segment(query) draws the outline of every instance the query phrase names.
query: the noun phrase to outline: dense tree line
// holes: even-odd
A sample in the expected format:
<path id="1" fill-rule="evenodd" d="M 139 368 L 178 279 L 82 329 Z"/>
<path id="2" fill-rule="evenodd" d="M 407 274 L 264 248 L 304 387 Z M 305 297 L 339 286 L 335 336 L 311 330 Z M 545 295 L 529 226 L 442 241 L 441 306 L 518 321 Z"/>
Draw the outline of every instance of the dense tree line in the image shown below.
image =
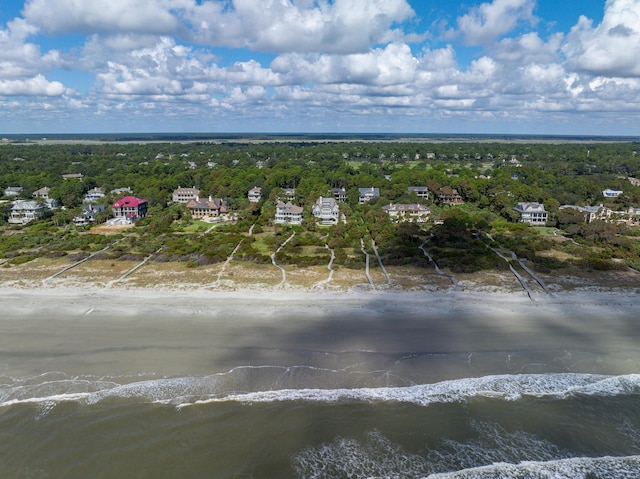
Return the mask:
<path id="1" fill-rule="evenodd" d="M 101 201 L 108 206 L 118 197 L 110 191 L 125 187 L 149 201 L 151 215 L 138 224 L 128 240 L 112 251 L 132 251 L 142 255 L 159 250 L 165 260 L 183 258 L 202 263 L 224 260 L 254 222 L 259 231 L 270 228 L 269 233 L 244 242 L 238 255 L 248 260 L 265 261 L 279 237 L 279 227 L 273 228 L 274 204 L 286 188 L 296 188 L 296 202 L 304 208 L 306 220 L 301 230 L 311 236 L 299 236 L 282 260 L 307 264 L 326 260 L 325 244 L 335 249 L 342 264 L 360 268 L 359 250 L 361 238 L 374 239 L 387 264 L 423 264 L 427 263 L 418 246 L 426 240 L 440 260 L 450 268 L 476 269 L 500 267 L 485 247 L 482 233 L 500 231 L 498 237 L 545 268 L 559 266 L 552 261 L 535 257 L 535 251 L 550 246 L 533 231 L 516 224 L 515 204 L 520 201 L 542 202 L 550 214 L 550 225 L 560 227 L 568 239 L 589 249 L 588 266 L 609 267 L 622 258 L 623 264 L 639 267 L 637 235 L 633 229 L 605 222 L 586 224 L 583 216 L 560 208 L 562 204 L 589 205 L 603 204 L 616 211 L 640 206 L 640 187 L 630 184 L 628 177 L 640 177 L 640 164 L 635 143 L 566 143 L 444 142 L 300 142 L 230 143 L 73 144 L 51 145 L 4 144 L 0 146 L 0 192 L 10 186 L 22 186 L 21 198 L 30 199 L 33 192 L 46 185 L 64 209 L 55 210 L 49 219 L 24 226 L 7 225 L 9 197 L 0 206 L 0 256 L 33 255 L 40 249 L 50 252 L 78 250 L 91 251 L 112 240 L 74 227 L 71 221 L 87 191 L 97 185 L 108 193 Z M 187 231 L 191 220 L 185 207 L 171 204 L 171 192 L 179 186 L 199 188 L 203 194 L 225 199 L 241 221 L 217 230 L 215 235 Z M 346 188 L 348 201 L 342 208 L 348 223 L 329 228 L 319 228 L 311 218 L 311 208 L 317 197 L 330 195 L 330 188 Z M 434 227 L 392 223 L 380 207 L 389 203 L 417 203 L 427 203 L 440 223 Z M 408 186 L 428 186 L 432 193 L 445 185 L 457 189 L 465 199 L 464 207 L 449 208 L 439 205 L 433 196 L 425 201 L 408 192 Z M 358 205 L 358 187 L 379 187 L 381 197 L 365 205 Z M 263 201 L 256 206 L 249 203 L 245 193 L 255 185 L 263 188 Z M 605 187 L 624 191 L 618 198 L 603 198 Z M 81 173 L 84 179 L 63 179 L 63 175 Z"/>

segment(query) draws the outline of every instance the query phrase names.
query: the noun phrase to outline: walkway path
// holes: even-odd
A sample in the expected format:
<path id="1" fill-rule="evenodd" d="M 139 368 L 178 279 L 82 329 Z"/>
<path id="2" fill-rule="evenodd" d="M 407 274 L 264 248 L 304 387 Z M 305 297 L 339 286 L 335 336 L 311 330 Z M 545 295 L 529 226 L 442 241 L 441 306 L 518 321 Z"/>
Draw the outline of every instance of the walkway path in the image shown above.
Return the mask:
<path id="1" fill-rule="evenodd" d="M 332 266 L 335 259 L 335 252 L 334 250 L 329 248 L 328 244 L 325 244 L 325 248 L 329 250 L 331 254 L 330 260 L 327 266 L 327 267 L 329 271 L 329 275 L 327 279 L 318 282 L 314 284 L 314 287 L 320 287 L 325 285 L 332 281 L 333 277 L 334 271 Z"/>
<path id="2" fill-rule="evenodd" d="M 450 279 L 454 286 L 458 286 L 459 285 L 458 281 L 455 277 L 454 275 L 447 274 L 442 271 L 424 247 L 424 245 L 427 243 L 425 242 L 418 247 L 423 251 L 423 253 L 429 260 L 433 265 L 437 273 L 438 274 L 444 277 L 446 277 Z"/>
<path id="3" fill-rule="evenodd" d="M 113 245 L 110 245 L 98 251 L 66 267 L 54 274 L 42 280 L 43 284 L 47 282 L 52 279 L 53 279 L 71 269 L 87 261 L 95 256 L 100 253 L 105 251 Z"/>
<path id="4" fill-rule="evenodd" d="M 363 239 L 361 237 L 361 250 L 365 256 L 365 260 L 366 264 L 365 269 L 365 274 L 367 278 L 372 289 L 376 289 L 374 283 L 370 274 L 370 257 L 368 253 L 366 252 Z"/>
<path id="5" fill-rule="evenodd" d="M 105 287 L 108 288 L 112 287 L 114 283 L 120 282 L 139 269 L 151 259 L 158 253 L 163 249 L 161 248 L 154 253 L 146 257 L 146 258 L 119 277 L 118 279 L 108 282 Z"/>
<path id="6" fill-rule="evenodd" d="M 525 272 L 526 271 L 529 275 L 529 276 L 537 282 L 548 295 L 552 295 L 552 293 L 542 279 L 537 276 L 525 263 L 527 259 L 520 258 L 512 251 L 505 247 L 501 245 L 500 248 L 510 254 L 512 259 L 518 262 Z M 486 246 L 491 249 L 500 257 L 509 263 L 509 259 L 501 254 L 495 249 L 488 245 Z M 495 241 L 489 233 L 486 233 L 487 238 L 492 241 Z M 520 280 L 521 277 L 517 278 Z M 529 288 L 524 288 L 527 290 Z M 519 275 L 515 276 L 518 277 Z"/>
<path id="7" fill-rule="evenodd" d="M 498 250 L 487 244 L 485 246 L 492 251 L 501 258 L 506 261 L 508 265 L 510 270 L 518 280 L 522 287 L 528 295 L 531 301 L 534 302 L 535 300 L 533 296 L 533 293 L 526 283 L 524 279 L 513 267 L 509 259 L 498 251 Z"/>
<path id="8" fill-rule="evenodd" d="M 371 242 L 372 244 L 372 248 L 380 266 L 386 278 L 386 282 L 388 286 L 389 285 L 391 284 L 391 280 L 389 275 L 385 267 L 382 262 L 381 258 L 376 247 L 375 241 L 372 238 Z"/>
<path id="9" fill-rule="evenodd" d="M 285 269 L 277 264 L 275 260 L 275 257 L 278 252 L 295 236 L 295 230 L 290 237 L 285 240 L 275 252 L 271 256 L 271 260 L 273 265 L 281 271 L 282 275 L 282 281 L 276 286 L 280 286 L 283 285 L 286 281 L 286 273 Z"/>

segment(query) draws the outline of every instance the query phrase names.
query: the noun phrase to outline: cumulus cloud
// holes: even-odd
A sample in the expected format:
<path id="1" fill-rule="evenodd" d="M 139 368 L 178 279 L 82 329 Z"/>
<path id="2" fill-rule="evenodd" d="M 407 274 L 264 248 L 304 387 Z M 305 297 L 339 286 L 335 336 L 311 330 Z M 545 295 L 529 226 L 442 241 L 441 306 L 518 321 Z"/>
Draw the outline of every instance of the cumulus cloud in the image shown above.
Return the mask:
<path id="1" fill-rule="evenodd" d="M 56 34 L 80 32 L 89 34 L 103 32 L 168 33 L 179 31 L 180 23 L 172 13 L 170 8 L 179 8 L 184 3 L 179 0 L 97 0 L 87 1 L 67 0 L 27 0 L 23 12 L 25 18 L 45 32 Z"/>
<path id="2" fill-rule="evenodd" d="M 640 52 L 640 0 L 607 0 L 602 23 L 598 25 L 583 17 L 570 32 L 545 34 L 536 29 L 535 0 L 487 0 L 457 19 L 457 30 L 446 45 L 436 38 L 404 32 L 425 19 L 417 19 L 407 0 L 97 0 L 26 0 L 22 18 L 0 26 L 0 96 L 5 105 L 12 101 L 26 111 L 31 107 L 38 118 L 64 118 L 64 114 L 103 119 L 120 128 L 122 119 L 130 118 L 132 127 L 151 118 L 171 119 L 182 128 L 182 120 L 191 117 L 197 126 L 223 118 L 242 129 L 251 118 L 271 126 L 274 119 L 306 125 L 324 118 L 348 118 L 350 125 L 378 116 L 380 124 L 402 117 L 429 119 L 524 119 L 577 112 L 631 111 L 640 108 L 640 68 L 636 65 Z M 95 77 L 93 85 L 84 84 L 85 93 L 78 94 L 59 82 L 46 79 L 56 69 L 83 71 Z M 83 44 L 64 50 L 42 51 L 38 43 L 49 34 L 60 35 L 86 33 Z M 459 42 L 483 47 L 472 61 L 456 58 Z M 418 46 L 410 42 L 429 37 L 431 43 Z M 274 53 L 252 57 L 251 50 Z"/>
<path id="3" fill-rule="evenodd" d="M 27 38 L 36 33 L 37 29 L 22 19 L 15 19 L 7 23 L 7 29 L 0 29 L 0 78 L 11 78 L 16 79 L 30 77 L 47 70 L 63 65 L 64 61 L 59 52 L 54 50 L 43 55 L 38 45 L 28 42 Z"/>
<path id="4" fill-rule="evenodd" d="M 41 75 L 36 76 L 25 80 L 0 80 L 0 96 L 60 96 L 64 94 L 66 90 L 62 83 L 55 81 L 51 82 Z"/>
<path id="5" fill-rule="evenodd" d="M 23 13 L 26 19 L 45 32 L 57 34 L 75 32 L 120 34 L 148 34 L 169 35 L 211 46 L 246 47 L 261 51 L 284 52 L 338 52 L 342 53 L 366 51 L 371 45 L 401 38 L 403 33 L 391 27 L 410 18 L 415 14 L 406 0 L 335 0 L 331 2 L 307 0 L 288 1 L 266 0 L 203 0 L 94 0 L 90 2 L 79 2 L 75 0 L 27 0 Z"/>
<path id="6" fill-rule="evenodd" d="M 484 3 L 474 8 L 468 13 L 458 18 L 457 21 L 459 33 L 467 45 L 481 45 L 492 42 L 513 30 L 521 23 L 535 23 L 537 20 L 533 13 L 536 2 L 532 0 L 494 0 L 490 3 Z"/>
<path id="7" fill-rule="evenodd" d="M 607 0 L 602 22 L 594 27 L 592 20 L 582 16 L 577 24 L 570 32 L 563 50 L 571 67 L 581 71 L 599 75 L 618 77 L 631 77 L 640 76 L 640 64 L 638 60 L 640 56 L 640 2 L 636 0 Z"/>

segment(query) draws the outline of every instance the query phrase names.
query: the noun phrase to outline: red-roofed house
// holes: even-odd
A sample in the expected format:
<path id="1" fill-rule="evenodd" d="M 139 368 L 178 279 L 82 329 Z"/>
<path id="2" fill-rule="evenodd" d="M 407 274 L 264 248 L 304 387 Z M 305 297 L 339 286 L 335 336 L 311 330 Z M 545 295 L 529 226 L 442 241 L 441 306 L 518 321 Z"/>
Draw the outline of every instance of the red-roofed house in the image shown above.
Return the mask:
<path id="1" fill-rule="evenodd" d="M 125 218 L 130 222 L 134 222 L 138 219 L 146 216 L 148 203 L 146 199 L 142 199 L 131 196 L 126 196 L 112 204 L 112 208 L 114 215 L 116 218 L 120 217 Z"/>

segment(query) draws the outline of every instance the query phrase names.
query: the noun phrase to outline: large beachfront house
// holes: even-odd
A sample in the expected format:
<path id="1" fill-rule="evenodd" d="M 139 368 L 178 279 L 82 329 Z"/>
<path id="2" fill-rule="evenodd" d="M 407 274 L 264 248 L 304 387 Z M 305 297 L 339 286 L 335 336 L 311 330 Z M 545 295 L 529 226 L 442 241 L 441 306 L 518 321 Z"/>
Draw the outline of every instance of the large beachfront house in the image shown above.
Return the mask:
<path id="1" fill-rule="evenodd" d="M 337 224 L 339 220 L 339 207 L 335 199 L 336 198 L 327 198 L 320 196 L 312 208 L 312 213 L 316 218 L 320 219 L 322 224 Z"/>
<path id="2" fill-rule="evenodd" d="M 219 216 L 228 214 L 229 210 L 226 202 L 220 198 L 213 198 L 209 195 L 208 199 L 202 199 L 198 197 L 193 198 L 187 203 L 187 207 L 190 211 L 193 218 L 218 218 Z"/>
<path id="3" fill-rule="evenodd" d="M 519 222 L 526 223 L 535 226 L 546 226 L 548 215 L 543 205 L 543 204 L 535 202 L 518 202 L 514 210 L 520 214 Z"/>
<path id="4" fill-rule="evenodd" d="M 44 200 L 17 200 L 13 202 L 10 215 L 7 222 L 14 224 L 26 224 L 34 220 L 41 218 L 46 210 L 51 210 L 57 208 L 57 201 L 54 199 L 48 199 Z"/>
<path id="5" fill-rule="evenodd" d="M 388 213 L 389 217 L 394 220 L 404 222 L 412 222 L 421 223 L 426 222 L 432 210 L 426 206 L 418 204 L 393 204 L 383 206 L 382 210 Z"/>
<path id="6" fill-rule="evenodd" d="M 302 218 L 303 208 L 299 206 L 294 205 L 290 202 L 284 203 L 280 200 L 276 205 L 276 210 L 274 222 L 278 224 L 301 224 Z"/>
<path id="7" fill-rule="evenodd" d="M 132 196 L 126 196 L 112 204 L 113 215 L 117 218 L 121 218 L 125 219 L 127 223 L 132 223 L 136 221 L 140 218 L 145 217 L 147 213 L 148 203 L 146 199 L 142 199 Z"/>
<path id="8" fill-rule="evenodd" d="M 199 197 L 200 193 L 200 190 L 194 187 L 190 188 L 185 188 L 179 187 L 173 191 L 172 196 L 172 201 L 175 203 L 179 203 L 186 204 L 190 201 Z"/>

